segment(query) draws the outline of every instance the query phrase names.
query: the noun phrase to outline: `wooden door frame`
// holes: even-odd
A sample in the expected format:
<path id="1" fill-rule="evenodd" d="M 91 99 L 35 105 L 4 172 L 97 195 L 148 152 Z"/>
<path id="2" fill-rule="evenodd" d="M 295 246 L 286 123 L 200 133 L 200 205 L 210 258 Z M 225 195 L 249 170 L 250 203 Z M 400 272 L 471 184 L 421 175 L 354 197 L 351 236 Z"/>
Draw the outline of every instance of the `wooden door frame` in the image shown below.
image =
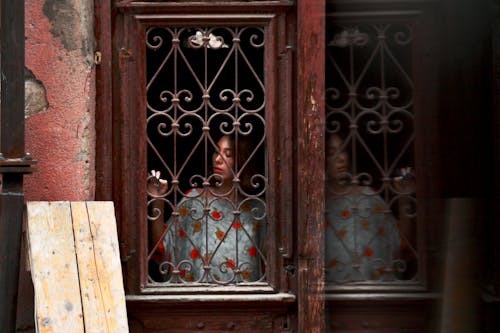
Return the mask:
<path id="1" fill-rule="evenodd" d="M 296 207 L 297 211 L 298 259 L 298 332 L 307 332 L 320 333 L 325 332 L 324 309 L 324 235 L 323 231 L 324 219 L 324 176 L 324 144 L 325 122 L 324 96 L 325 18 L 325 4 L 323 0 L 303 0 L 297 2 L 297 92 L 296 97 L 297 111 L 297 161 L 296 180 L 297 186 Z"/>
<path id="2" fill-rule="evenodd" d="M 324 48 L 324 17 L 325 7 L 324 0 L 302 0 L 295 2 L 297 28 L 295 42 L 295 75 L 292 75 L 292 84 L 295 88 L 295 96 L 282 96 L 290 99 L 295 108 L 293 119 L 295 132 L 290 143 L 294 145 L 295 156 L 293 160 L 294 164 L 293 199 L 294 223 L 297 243 L 294 255 L 296 260 L 297 323 L 290 326 L 297 329 L 293 331 L 323 333 L 325 328 L 324 319 L 323 275 L 323 241 L 322 228 L 324 217 L 324 183 L 322 175 L 324 174 Z M 113 63 L 113 49 L 119 49 L 113 46 L 113 16 L 117 13 L 110 0 L 95 0 L 96 29 L 97 47 L 102 59 L 96 71 L 97 100 L 96 111 L 96 184 L 96 200 L 110 200 L 114 197 L 113 192 L 121 190 L 113 181 L 117 161 L 112 161 L 119 155 L 112 150 L 119 138 L 114 134 L 113 127 L 121 124 L 113 119 L 112 111 L 120 93 L 113 83 L 117 76 L 118 68 Z M 125 242 L 121 238 L 120 245 L 122 261 L 126 261 L 129 253 Z M 117 210 L 117 221 L 121 218 Z M 119 234 L 124 231 L 119 229 Z"/>

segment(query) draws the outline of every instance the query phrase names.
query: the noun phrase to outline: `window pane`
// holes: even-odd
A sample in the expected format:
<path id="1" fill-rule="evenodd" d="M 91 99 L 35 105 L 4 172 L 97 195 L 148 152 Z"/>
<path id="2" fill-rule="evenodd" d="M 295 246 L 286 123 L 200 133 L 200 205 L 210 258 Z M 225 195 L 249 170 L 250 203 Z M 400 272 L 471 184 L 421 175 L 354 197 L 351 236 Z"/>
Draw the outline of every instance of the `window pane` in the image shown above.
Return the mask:
<path id="1" fill-rule="evenodd" d="M 148 184 L 149 273 L 151 282 L 170 284 L 239 284 L 265 281 L 266 258 L 263 247 L 265 234 L 267 177 L 265 161 L 266 130 L 265 124 L 264 47 L 264 29 L 259 27 L 173 28 L 156 27 L 146 30 L 147 74 L 147 109 L 148 169 L 156 171 L 150 174 Z"/>
<path id="2" fill-rule="evenodd" d="M 380 283 L 415 279 L 417 270 L 416 225 L 416 204 L 414 167 L 414 112 L 412 91 L 411 62 L 412 37 L 410 27 L 399 24 L 348 24 L 331 26 L 327 28 L 326 92 L 327 123 L 326 160 L 327 185 L 326 190 L 326 281 L 336 284 L 373 282 Z"/>

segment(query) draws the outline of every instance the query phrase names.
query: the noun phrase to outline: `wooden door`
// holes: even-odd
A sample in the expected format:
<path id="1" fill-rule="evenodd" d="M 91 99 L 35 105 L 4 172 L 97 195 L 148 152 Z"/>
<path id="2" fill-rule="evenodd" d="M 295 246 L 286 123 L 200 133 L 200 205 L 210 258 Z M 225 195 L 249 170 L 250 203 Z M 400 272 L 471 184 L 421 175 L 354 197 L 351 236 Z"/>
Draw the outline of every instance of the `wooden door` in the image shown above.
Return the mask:
<path id="1" fill-rule="evenodd" d="M 444 251 L 446 189 L 457 189 L 452 175 L 467 173 L 465 164 L 448 173 L 449 156 L 445 151 L 459 152 L 450 136 L 439 135 L 468 125 L 453 115 L 461 97 L 452 89 L 460 83 L 442 77 L 455 72 L 445 56 L 442 45 L 455 36 L 441 19 L 440 1 L 365 1 L 321 0 L 287 1 L 95 1 L 98 20 L 96 28 L 102 60 L 98 68 L 97 143 L 97 198 L 115 202 L 131 332 L 411 332 L 437 331 L 440 309 Z M 180 226 L 181 216 L 202 212 L 199 219 L 192 221 L 192 231 L 205 230 L 196 222 L 223 219 L 212 207 L 181 209 L 190 187 L 199 192 L 214 185 L 209 171 L 212 155 L 221 155 L 215 133 L 257 133 L 256 148 L 247 158 L 258 162 L 253 191 L 243 191 L 240 176 L 247 162 L 233 166 L 232 189 L 261 204 L 266 234 L 260 238 L 244 225 L 244 205 L 233 206 L 227 214 L 236 216 L 236 229 L 244 233 L 246 254 L 259 257 L 258 274 L 250 273 L 233 258 L 213 268 L 213 256 L 204 257 L 203 276 L 189 275 L 193 261 L 166 260 L 159 247 L 166 242 L 151 240 L 151 224 L 164 214 L 167 227 Z M 332 134 L 343 134 L 343 148 L 350 151 L 349 180 L 381 203 L 369 213 L 383 215 L 397 228 L 374 228 L 372 236 L 381 238 L 386 232 L 396 233 L 398 254 L 378 257 L 375 275 L 339 278 L 330 270 L 338 264 L 334 257 L 341 250 L 329 251 L 336 244 L 329 235 L 327 173 L 329 152 L 324 139 Z M 148 176 L 154 167 L 169 181 L 169 193 L 157 197 L 148 190 Z M 393 181 L 409 175 L 396 173 L 403 167 L 416 182 L 411 190 L 399 190 Z M 374 259 L 375 247 L 365 247 L 348 266 L 359 270 L 360 254 Z M 340 211 L 344 220 L 358 216 L 365 205 Z M 221 267 L 235 275 L 225 281 L 212 273 Z M 480 123 L 481 118 L 462 109 L 459 114 Z M 182 228 L 172 237 L 192 240 Z M 224 240 L 232 229 L 216 231 Z M 154 212 L 158 202 L 170 208 Z M 447 85 L 446 94 L 441 94 L 443 80 Z M 469 151 L 475 143 L 466 141 Z M 470 93 L 480 100 L 480 92 Z"/>
<path id="2" fill-rule="evenodd" d="M 443 233 L 444 224 L 440 210 L 438 166 L 435 156 L 439 155 L 437 113 L 438 100 L 436 93 L 438 53 L 436 47 L 434 5 L 418 1 L 411 4 L 395 1 L 390 3 L 383 1 L 349 3 L 341 1 L 329 1 L 326 13 L 326 133 L 340 142 L 337 147 L 329 140 L 327 149 L 338 149 L 330 159 L 344 166 L 342 182 L 328 180 L 336 175 L 327 174 L 326 212 L 326 300 L 327 332 L 429 332 L 434 330 L 439 301 L 440 265 L 435 262 L 437 253 L 432 254 L 428 252 Z"/>
<path id="3" fill-rule="evenodd" d="M 322 189 L 324 112 L 323 108 L 324 6 L 323 1 L 174 2 L 97 1 L 99 48 L 103 58 L 98 72 L 98 143 L 98 198 L 114 200 L 116 207 L 130 327 L 131 332 L 324 332 L 322 249 L 323 195 Z M 227 180 L 211 176 L 211 165 L 221 153 L 220 136 L 235 136 L 234 147 L 246 136 L 252 137 L 254 148 L 241 163 L 236 147 L 234 159 L 229 154 L 220 159 L 233 170 L 230 191 L 238 200 L 233 201 L 213 193 Z M 169 191 L 157 197 L 148 188 L 151 169 L 161 170 L 161 174 L 169 183 Z M 161 252 L 169 236 L 173 245 L 183 242 L 183 251 L 190 246 L 188 258 L 178 261 L 179 245 L 172 246 L 172 252 Z M 232 241 L 235 234 L 235 256 L 220 260 L 224 242 Z M 153 223 L 161 220 L 166 226 L 160 242 L 151 236 Z M 233 226 L 216 229 L 217 242 L 209 233 L 211 223 L 223 223 L 229 215 Z M 248 188 L 243 187 L 245 170 L 253 161 L 257 165 Z M 199 232 L 204 232 L 203 247 L 193 241 Z M 205 204 L 204 192 L 221 206 Z"/>

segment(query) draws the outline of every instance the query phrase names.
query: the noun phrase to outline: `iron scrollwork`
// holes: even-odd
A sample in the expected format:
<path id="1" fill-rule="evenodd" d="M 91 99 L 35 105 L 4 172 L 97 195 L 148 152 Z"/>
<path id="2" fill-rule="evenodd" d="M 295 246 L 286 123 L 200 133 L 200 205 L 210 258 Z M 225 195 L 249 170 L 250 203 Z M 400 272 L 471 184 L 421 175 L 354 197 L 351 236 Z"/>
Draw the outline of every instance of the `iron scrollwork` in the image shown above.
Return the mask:
<path id="1" fill-rule="evenodd" d="M 265 164 L 266 129 L 265 122 L 264 48 L 265 44 L 263 27 L 223 27 L 193 28 L 153 27 L 146 30 L 147 68 L 147 84 L 148 168 L 159 170 L 170 186 L 164 194 L 148 196 L 149 223 L 160 220 L 164 223 L 164 230 L 160 240 L 151 240 L 148 258 L 150 265 L 150 282 L 179 285 L 204 284 L 237 284 L 265 281 L 266 254 L 263 248 L 267 210 L 265 198 L 267 190 L 267 176 Z M 227 180 L 213 168 L 214 159 L 220 155 L 224 156 L 223 163 L 231 167 L 231 179 Z M 221 137 L 230 137 L 234 147 L 234 156 L 224 155 L 220 143 Z M 246 149 L 243 142 L 250 142 L 251 149 Z M 220 188 L 228 188 L 224 193 L 220 193 Z M 234 166 L 228 162 L 234 158 Z M 232 186 L 225 186 L 229 180 Z"/>
<path id="2" fill-rule="evenodd" d="M 364 23 L 331 26 L 327 31 L 326 100 L 327 137 L 338 137 L 330 142 L 330 158 L 342 167 L 340 179 L 327 189 L 326 217 L 327 221 L 327 279 L 334 284 L 375 282 L 379 283 L 417 279 L 418 256 L 416 245 L 416 202 L 414 164 L 414 123 L 415 113 L 413 101 L 412 62 L 411 56 L 412 36 L 411 26 L 402 24 L 388 24 Z"/>

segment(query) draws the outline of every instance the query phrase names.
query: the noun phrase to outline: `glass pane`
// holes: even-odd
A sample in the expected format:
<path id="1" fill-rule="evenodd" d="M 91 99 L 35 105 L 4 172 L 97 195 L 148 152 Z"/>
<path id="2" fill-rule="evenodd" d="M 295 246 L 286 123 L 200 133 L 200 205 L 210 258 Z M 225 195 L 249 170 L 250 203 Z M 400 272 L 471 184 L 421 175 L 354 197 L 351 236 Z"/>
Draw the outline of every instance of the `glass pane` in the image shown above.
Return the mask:
<path id="1" fill-rule="evenodd" d="M 326 280 L 334 285 L 368 283 L 382 283 L 416 279 L 418 261 L 416 243 L 417 228 L 414 165 L 414 111 L 412 91 L 411 64 L 412 35 L 409 26 L 397 24 L 374 24 L 340 25 L 336 24 L 327 28 L 326 67 L 326 119 L 327 123 L 326 148 Z"/>
<path id="2" fill-rule="evenodd" d="M 265 162 L 266 131 L 265 124 L 264 49 L 264 30 L 260 27 L 176 28 L 154 27 L 146 31 L 147 47 L 147 109 L 148 167 L 151 172 L 148 181 L 149 281 L 170 284 L 236 284 L 253 283 L 265 280 L 266 258 L 263 247 L 267 209 L 265 198 L 267 187 L 267 172 Z"/>

